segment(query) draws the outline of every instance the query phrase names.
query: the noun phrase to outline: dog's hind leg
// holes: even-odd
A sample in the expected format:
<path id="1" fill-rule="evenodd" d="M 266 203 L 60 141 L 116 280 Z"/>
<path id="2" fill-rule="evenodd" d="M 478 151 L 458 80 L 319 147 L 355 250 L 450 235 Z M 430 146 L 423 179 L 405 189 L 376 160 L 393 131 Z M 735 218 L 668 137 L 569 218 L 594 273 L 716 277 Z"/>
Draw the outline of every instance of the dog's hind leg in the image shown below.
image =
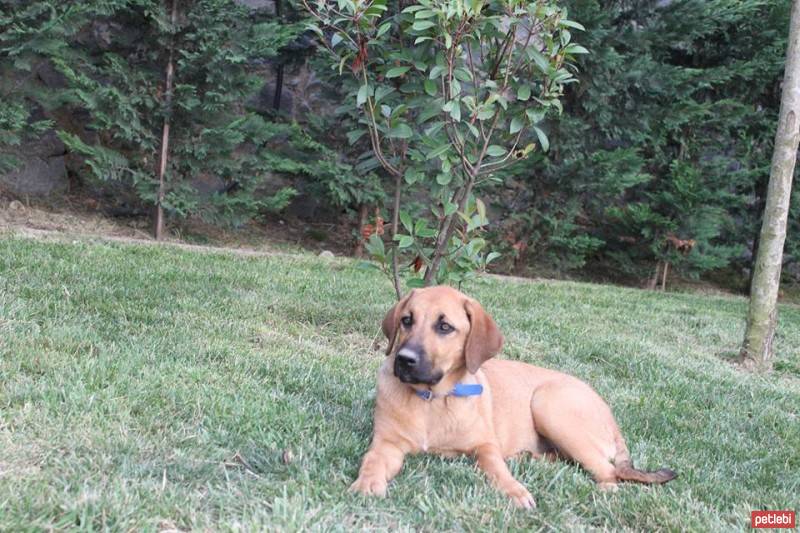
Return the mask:
<path id="1" fill-rule="evenodd" d="M 617 438 L 619 431 L 608 406 L 591 388 L 576 379 L 545 384 L 536 391 L 531 401 L 531 410 L 534 422 L 535 431 L 550 442 L 560 454 L 577 462 L 591 474 L 602 488 L 612 489 L 618 480 L 615 466 L 612 461 L 617 455 Z"/>
<path id="2" fill-rule="evenodd" d="M 665 483 L 678 475 L 668 469 L 649 472 L 634 468 L 624 439 L 608 406 L 602 398 L 586 384 L 576 379 L 570 379 L 544 385 L 537 390 L 531 401 L 531 409 L 536 432 L 550 441 L 561 454 L 576 461 L 591 473 L 601 488 L 615 490 L 617 481 L 633 481 L 643 483 Z"/>

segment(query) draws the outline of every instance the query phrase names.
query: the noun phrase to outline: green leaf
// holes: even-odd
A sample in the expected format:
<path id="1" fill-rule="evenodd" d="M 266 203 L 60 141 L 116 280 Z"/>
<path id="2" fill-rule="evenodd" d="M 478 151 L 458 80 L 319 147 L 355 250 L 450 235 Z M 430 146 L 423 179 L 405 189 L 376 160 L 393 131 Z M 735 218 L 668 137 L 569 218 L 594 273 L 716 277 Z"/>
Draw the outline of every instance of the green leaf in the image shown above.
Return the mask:
<path id="1" fill-rule="evenodd" d="M 377 103 L 381 101 L 387 95 L 392 93 L 395 89 L 391 87 L 381 86 L 375 90 L 375 102 Z"/>
<path id="2" fill-rule="evenodd" d="M 495 157 L 500 157 L 506 154 L 507 150 L 503 147 L 498 145 L 492 145 L 488 147 L 488 148 L 486 153 L 490 156 Z"/>
<path id="3" fill-rule="evenodd" d="M 334 48 L 343 40 L 342 34 L 336 33 L 332 36 L 331 41 L 331 47 Z"/>
<path id="4" fill-rule="evenodd" d="M 539 52 L 533 49 L 529 49 L 528 53 L 536 64 L 539 69 L 545 74 L 548 74 L 550 69 L 550 64 L 547 58 Z"/>
<path id="5" fill-rule="evenodd" d="M 403 75 L 412 68 L 408 66 L 401 66 L 399 67 L 395 67 L 389 70 L 386 74 L 386 78 L 394 78 L 399 77 Z"/>
<path id="6" fill-rule="evenodd" d="M 584 47 L 580 45 L 575 44 L 571 44 L 564 49 L 566 53 L 575 55 L 582 54 L 590 54 L 589 50 Z"/>
<path id="7" fill-rule="evenodd" d="M 413 245 L 414 241 L 413 237 L 409 235 L 398 235 L 399 239 L 398 240 L 398 248 L 403 249 L 407 248 Z"/>
<path id="8" fill-rule="evenodd" d="M 454 69 L 454 77 L 458 80 L 464 82 L 468 82 L 472 81 L 472 76 L 470 72 L 466 69 L 462 67 Z"/>
<path id="9" fill-rule="evenodd" d="M 437 95 L 437 86 L 436 84 L 433 80 L 427 79 L 424 82 L 424 89 L 427 94 L 434 97 Z"/>
<path id="10" fill-rule="evenodd" d="M 445 70 L 443 66 L 439 65 L 434 65 L 431 69 L 429 76 L 429 79 L 433 80 L 438 78 L 442 76 L 444 74 Z"/>
<path id="11" fill-rule="evenodd" d="M 549 151 L 549 141 L 545 132 L 538 127 L 534 125 L 534 130 L 538 138 L 543 151 Z"/>
<path id="12" fill-rule="evenodd" d="M 560 20 L 560 25 L 563 26 L 571 27 L 577 29 L 581 31 L 586 31 L 584 26 L 581 24 L 577 22 L 565 19 Z"/>
<path id="13" fill-rule="evenodd" d="M 486 243 L 485 239 L 481 238 L 473 238 L 467 245 L 468 250 L 471 254 L 475 254 L 485 247 Z M 473 219 L 473 224 L 480 224 L 474 227 L 482 227 L 482 224 L 477 223 Z"/>
<path id="14" fill-rule="evenodd" d="M 471 10 L 473 14 L 481 13 L 480 12 L 484 4 L 484 0 L 471 0 L 470 5 Z"/>
<path id="15" fill-rule="evenodd" d="M 455 122 L 460 122 L 461 118 L 461 112 L 460 103 L 456 100 L 452 100 L 452 106 L 450 111 L 450 115 Z"/>
<path id="16" fill-rule="evenodd" d="M 356 143 L 366 132 L 365 130 L 355 130 L 349 132 L 346 134 L 349 144 L 352 145 Z"/>
<path id="17" fill-rule="evenodd" d="M 367 101 L 369 86 L 365 84 L 359 88 L 357 95 L 357 107 L 361 106 Z"/>
<path id="18" fill-rule="evenodd" d="M 390 22 L 386 22 L 380 26 L 376 35 L 378 38 L 385 34 L 391 27 L 392 23 Z"/>
<path id="19" fill-rule="evenodd" d="M 371 18 L 380 17 L 385 10 L 388 8 L 384 5 L 378 5 L 374 4 L 364 11 L 363 18 Z"/>
<path id="20" fill-rule="evenodd" d="M 426 156 L 426 159 L 430 160 L 440 156 L 444 154 L 449 150 L 451 146 L 449 142 L 444 144 L 443 144 L 429 152 Z"/>
<path id="21" fill-rule="evenodd" d="M 531 124 L 535 124 L 539 122 L 543 119 L 545 115 L 545 111 L 541 110 L 527 109 L 526 114 Z"/>
<path id="22" fill-rule="evenodd" d="M 430 124 L 424 131 L 425 136 L 431 137 L 437 134 L 444 126 L 444 122 L 440 121 Z"/>
<path id="23" fill-rule="evenodd" d="M 518 117 L 514 117 L 511 122 L 510 126 L 510 130 L 509 130 L 511 134 L 514 134 L 520 131 L 524 125 L 524 123 L 522 119 Z"/>
<path id="24" fill-rule="evenodd" d="M 529 85 L 523 85 L 518 88 L 517 95 L 517 99 L 522 101 L 526 101 L 530 98 L 531 94 L 531 89 Z"/>
<path id="25" fill-rule="evenodd" d="M 536 146 L 534 143 L 528 143 L 522 151 L 521 158 L 525 158 L 526 157 L 532 152 L 535 150 Z"/>
<path id="26" fill-rule="evenodd" d="M 435 103 L 424 108 L 419 114 L 416 121 L 417 124 L 422 124 L 432 118 L 440 116 L 441 108 L 438 104 Z"/>
<path id="27" fill-rule="evenodd" d="M 487 221 L 486 212 L 486 208 L 484 202 L 479 198 L 475 198 L 476 206 L 479 218 L 480 217 L 481 222 L 485 222 Z"/>
<path id="28" fill-rule="evenodd" d="M 413 137 L 413 132 L 409 126 L 405 123 L 401 123 L 389 131 L 388 136 L 391 138 L 407 139 Z"/>
<path id="29" fill-rule="evenodd" d="M 437 25 L 433 22 L 428 20 L 423 20 L 421 21 L 416 21 L 412 26 L 412 30 L 417 31 L 423 31 Z"/>
<path id="30" fill-rule="evenodd" d="M 324 38 L 324 34 L 323 32 L 316 24 L 312 23 L 305 24 L 305 28 L 312 31 L 322 38 Z"/>
<path id="31" fill-rule="evenodd" d="M 436 180 L 439 185 L 448 185 L 452 180 L 452 174 L 448 172 L 444 173 L 442 173 L 438 174 Z"/>
<path id="32" fill-rule="evenodd" d="M 360 270 L 380 270 L 380 267 L 376 263 L 371 261 L 362 260 L 357 263 L 357 268 Z M 369 250 L 367 246 L 367 254 L 374 256 Z"/>
<path id="33" fill-rule="evenodd" d="M 406 282 L 407 287 L 412 288 L 423 288 L 425 287 L 425 283 L 423 278 L 417 277 L 411 277 L 413 278 L 409 278 Z"/>
<path id="34" fill-rule="evenodd" d="M 412 184 L 422 179 L 423 175 L 419 170 L 411 168 L 407 168 L 404 174 L 404 179 L 408 184 Z"/>
<path id="35" fill-rule="evenodd" d="M 488 106 L 486 107 L 482 107 L 479 111 L 477 115 L 477 119 L 482 121 L 490 119 L 494 117 L 495 113 L 494 106 Z"/>
<path id="36" fill-rule="evenodd" d="M 370 237 L 369 241 L 366 245 L 367 252 L 372 256 L 378 258 L 382 260 L 385 256 L 385 249 L 384 244 L 382 238 L 375 233 L 373 233 Z"/>
<path id="37" fill-rule="evenodd" d="M 433 237 L 437 235 L 435 229 L 428 226 L 428 219 L 420 217 L 416 222 L 414 229 L 414 234 L 419 237 L 426 238 Z"/>
<path id="38" fill-rule="evenodd" d="M 485 224 L 478 215 L 474 215 L 469 221 L 467 227 L 467 232 L 469 232 L 484 226 Z M 473 246 L 475 244 L 469 243 Z"/>
<path id="39" fill-rule="evenodd" d="M 415 19 L 422 19 L 431 18 L 435 16 L 436 16 L 436 12 L 432 10 L 428 9 L 422 9 L 415 12 Z"/>
<path id="40" fill-rule="evenodd" d="M 402 224 L 409 233 L 413 233 L 413 228 L 412 221 L 411 217 L 409 213 L 405 211 L 400 211 L 399 218 Z"/>
<path id="41" fill-rule="evenodd" d="M 453 213 L 457 210 L 458 206 L 454 203 L 448 200 L 445 204 L 444 207 L 444 215 L 447 216 L 451 215 Z"/>
<path id="42" fill-rule="evenodd" d="M 405 113 L 408 108 L 409 107 L 405 104 L 400 104 L 392 110 L 392 112 L 391 116 L 394 118 L 401 116 Z"/>

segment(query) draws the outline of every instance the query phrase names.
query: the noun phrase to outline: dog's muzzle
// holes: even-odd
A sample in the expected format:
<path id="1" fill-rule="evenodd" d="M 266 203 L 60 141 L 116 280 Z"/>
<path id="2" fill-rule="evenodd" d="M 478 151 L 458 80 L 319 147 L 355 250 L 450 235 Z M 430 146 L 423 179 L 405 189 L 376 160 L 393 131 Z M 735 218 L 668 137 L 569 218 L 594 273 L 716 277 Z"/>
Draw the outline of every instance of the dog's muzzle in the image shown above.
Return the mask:
<path id="1" fill-rule="evenodd" d="M 403 344 L 395 354 L 394 371 L 395 376 L 402 382 L 412 384 L 422 384 L 433 385 L 439 382 L 444 375 L 440 372 L 435 372 L 431 364 L 424 351 L 420 347 L 410 344 Z"/>

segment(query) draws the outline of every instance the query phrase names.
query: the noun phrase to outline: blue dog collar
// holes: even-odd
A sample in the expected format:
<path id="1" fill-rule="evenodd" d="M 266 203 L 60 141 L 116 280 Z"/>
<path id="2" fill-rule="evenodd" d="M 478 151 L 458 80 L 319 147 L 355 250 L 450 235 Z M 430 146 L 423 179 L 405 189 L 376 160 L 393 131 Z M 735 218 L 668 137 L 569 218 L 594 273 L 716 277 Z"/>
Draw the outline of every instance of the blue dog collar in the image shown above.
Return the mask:
<path id="1" fill-rule="evenodd" d="M 437 396 L 430 390 L 415 390 L 416 395 L 422 399 L 428 401 L 435 399 L 433 398 L 450 396 L 461 397 L 476 396 L 482 394 L 483 390 L 483 386 L 480 384 L 467 384 L 457 383 L 449 393 L 443 395 Z"/>

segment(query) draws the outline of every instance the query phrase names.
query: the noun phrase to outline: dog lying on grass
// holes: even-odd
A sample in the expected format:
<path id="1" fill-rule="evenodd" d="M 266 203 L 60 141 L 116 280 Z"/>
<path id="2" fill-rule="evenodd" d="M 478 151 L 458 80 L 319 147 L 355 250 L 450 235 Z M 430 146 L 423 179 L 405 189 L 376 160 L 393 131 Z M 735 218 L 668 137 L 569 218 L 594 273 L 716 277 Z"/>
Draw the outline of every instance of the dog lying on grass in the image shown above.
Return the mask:
<path id="1" fill-rule="evenodd" d="M 647 472 L 634 468 L 625 441 L 607 404 L 589 385 L 569 375 L 515 361 L 490 359 L 500 351 L 504 339 L 494 321 L 475 300 L 450 287 L 441 286 L 411 291 L 387 313 L 381 328 L 389 341 L 387 358 L 379 370 L 372 442 L 362 461 L 359 474 L 350 489 L 368 495 L 385 496 L 388 482 L 400 471 L 405 454 L 427 452 L 444 455 L 471 454 L 496 487 L 510 497 L 516 505 L 526 508 L 536 506 L 532 495 L 509 471 L 504 459 L 527 451 L 535 457 L 563 457 L 576 461 L 592 474 L 602 489 L 615 489 L 618 482 L 665 483 L 677 476 L 669 469 Z"/>

